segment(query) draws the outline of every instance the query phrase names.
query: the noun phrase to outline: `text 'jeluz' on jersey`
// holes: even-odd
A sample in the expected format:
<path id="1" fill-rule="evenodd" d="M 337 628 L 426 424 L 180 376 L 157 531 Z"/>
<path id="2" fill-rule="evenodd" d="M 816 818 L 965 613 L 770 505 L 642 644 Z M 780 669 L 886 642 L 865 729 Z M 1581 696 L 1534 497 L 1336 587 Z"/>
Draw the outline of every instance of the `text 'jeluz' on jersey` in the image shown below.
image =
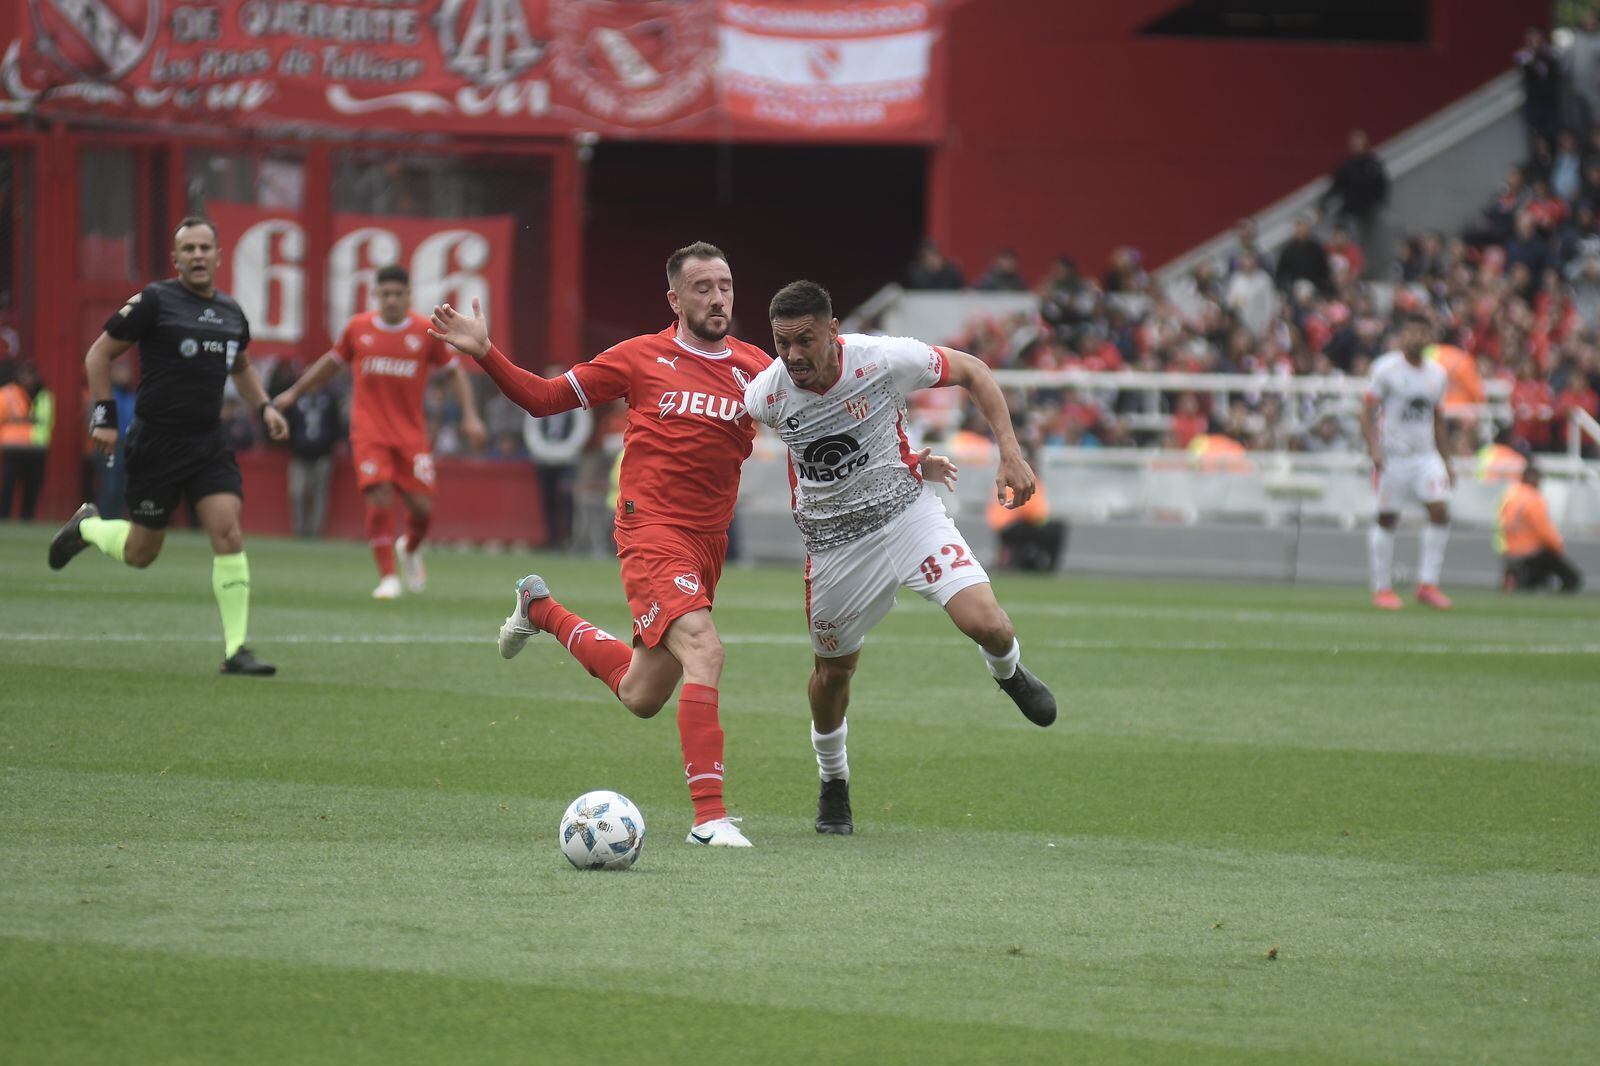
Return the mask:
<path id="1" fill-rule="evenodd" d="M 362 368 L 365 373 L 374 375 L 409 378 L 415 377 L 420 365 L 416 360 L 400 358 L 374 356 L 362 359 Z"/>
<path id="2" fill-rule="evenodd" d="M 663 394 L 659 402 L 659 417 L 663 419 L 672 416 L 699 415 L 726 421 L 736 421 L 745 415 L 744 406 L 738 399 L 695 391 L 670 391 Z"/>

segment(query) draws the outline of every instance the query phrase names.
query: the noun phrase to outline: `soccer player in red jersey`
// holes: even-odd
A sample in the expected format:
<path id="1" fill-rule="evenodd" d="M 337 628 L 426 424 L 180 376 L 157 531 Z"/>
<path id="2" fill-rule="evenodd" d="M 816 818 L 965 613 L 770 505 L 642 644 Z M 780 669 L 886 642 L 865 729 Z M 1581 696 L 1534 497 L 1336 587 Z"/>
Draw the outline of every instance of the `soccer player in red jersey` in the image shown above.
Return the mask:
<path id="1" fill-rule="evenodd" d="M 428 317 L 410 310 L 409 276 L 402 267 L 390 265 L 376 272 L 374 292 L 379 309 L 352 316 L 335 345 L 273 401 L 280 411 L 288 411 L 304 393 L 313 391 L 349 364 L 354 378 L 350 436 L 358 483 L 366 502 L 366 530 L 380 576 L 373 598 L 394 599 L 401 594 L 401 581 L 396 572 L 397 557 L 409 592 L 423 592 L 427 579 L 419 552 L 431 522 L 435 472 L 422 402 L 430 371 L 446 367 L 462 409 L 462 434 L 473 447 L 481 447 L 487 437 L 465 372 L 445 345 L 430 334 Z M 407 511 L 406 532 L 396 540 L 392 506 L 397 488 Z"/>
<path id="2" fill-rule="evenodd" d="M 475 302 L 471 317 L 447 305 L 434 309 L 433 335 L 478 360 L 506 396 L 537 417 L 626 398 L 628 408 L 615 528 L 621 577 L 633 618 L 632 649 L 557 603 L 540 575 L 528 575 L 517 584 L 517 605 L 500 632 L 500 653 L 511 659 L 535 633 L 548 632 L 637 717 L 651 718 L 667 703 L 682 677 L 677 714 L 685 773 L 695 813 L 688 843 L 747 848 L 751 843 L 728 816 L 723 797 L 724 735 L 718 718 L 718 686 L 724 652 L 710 612 L 725 556 L 742 463 L 751 451 L 755 427 L 743 408 L 744 387 L 771 362 L 763 350 L 729 337 L 733 303 L 732 275 L 724 253 L 700 241 L 678 250 L 667 260 L 668 302 L 678 321 L 662 332 L 626 340 L 555 379 L 545 379 L 513 366 L 489 341 L 486 323 Z"/>

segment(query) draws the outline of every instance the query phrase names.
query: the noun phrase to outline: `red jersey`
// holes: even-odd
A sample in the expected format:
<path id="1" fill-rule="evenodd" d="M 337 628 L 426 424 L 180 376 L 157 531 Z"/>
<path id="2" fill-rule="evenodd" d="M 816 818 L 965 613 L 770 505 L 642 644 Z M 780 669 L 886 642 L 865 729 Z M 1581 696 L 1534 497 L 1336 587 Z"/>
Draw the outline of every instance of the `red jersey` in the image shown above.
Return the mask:
<path id="1" fill-rule="evenodd" d="M 676 324 L 657 334 L 632 338 L 573 368 L 565 375 L 585 408 L 626 397 L 628 413 L 619 483 L 618 523 L 625 526 L 659 521 L 720 534 L 731 522 L 738 491 L 740 467 L 752 450 L 754 423 L 743 407 L 744 387 L 773 361 L 758 347 L 729 338 L 723 351 L 706 355 L 678 342 Z"/>
<path id="2" fill-rule="evenodd" d="M 351 368 L 354 380 L 351 416 L 351 444 L 377 443 L 426 451 L 429 443 L 422 399 L 431 370 L 453 364 L 455 358 L 446 345 L 429 334 L 429 317 L 411 311 L 400 325 L 388 325 L 375 310 L 352 316 L 332 350 Z"/>

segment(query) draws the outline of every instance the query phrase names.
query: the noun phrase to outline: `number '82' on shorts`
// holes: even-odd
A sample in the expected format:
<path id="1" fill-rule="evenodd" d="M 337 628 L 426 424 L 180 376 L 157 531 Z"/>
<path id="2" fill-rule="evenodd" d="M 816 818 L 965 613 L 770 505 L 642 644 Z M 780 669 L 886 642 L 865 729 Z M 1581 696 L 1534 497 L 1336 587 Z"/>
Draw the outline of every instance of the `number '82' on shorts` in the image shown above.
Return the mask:
<path id="1" fill-rule="evenodd" d="M 930 486 L 924 486 L 920 496 L 905 510 L 880 529 L 838 547 L 806 556 L 807 615 L 813 652 L 820 657 L 837 657 L 859 652 L 869 631 L 893 608 L 897 589 L 904 587 L 943 607 L 960 591 L 972 585 L 987 583 L 990 579 Z"/>

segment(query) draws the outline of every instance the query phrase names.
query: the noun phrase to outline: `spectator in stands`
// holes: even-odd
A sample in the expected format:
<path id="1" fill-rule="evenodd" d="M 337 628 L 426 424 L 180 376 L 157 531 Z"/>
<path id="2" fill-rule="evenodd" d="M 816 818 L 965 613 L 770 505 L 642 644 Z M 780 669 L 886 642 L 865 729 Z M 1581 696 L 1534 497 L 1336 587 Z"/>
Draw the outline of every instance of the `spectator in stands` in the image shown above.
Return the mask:
<path id="1" fill-rule="evenodd" d="M 965 287 L 965 276 L 957 263 L 943 255 L 936 241 L 926 237 L 919 245 L 915 257 L 908 267 L 905 280 L 905 288 L 915 290 L 956 290 Z"/>
<path id="2" fill-rule="evenodd" d="M 1315 454 L 1354 451 L 1358 440 L 1357 433 L 1338 412 L 1330 409 L 1320 412 L 1301 436 L 1299 442 L 1300 450 Z"/>
<path id="3" fill-rule="evenodd" d="M 1078 331 L 1094 317 L 1099 303 L 1099 294 L 1095 286 L 1081 277 L 1075 261 L 1071 257 L 1063 255 L 1058 257 L 1038 289 L 1041 301 L 1040 313 L 1043 320 L 1053 328 L 1059 340 L 1069 344 L 1076 336 Z"/>
<path id="4" fill-rule="evenodd" d="M 1563 202 L 1572 203 L 1578 199 L 1582 191 L 1583 182 L 1582 167 L 1583 161 L 1581 147 L 1576 133 L 1564 128 L 1558 135 L 1555 153 L 1549 177 L 1550 190 Z"/>
<path id="5" fill-rule="evenodd" d="M 1518 264 L 1524 265 L 1530 275 L 1527 281 L 1515 287 L 1525 295 L 1535 279 L 1541 277 L 1551 258 L 1548 238 L 1540 232 L 1534 216 L 1526 211 L 1517 214 L 1513 237 L 1505 243 L 1505 257 L 1508 272 Z"/>
<path id="6" fill-rule="evenodd" d="M 256 445 L 256 434 L 253 419 L 236 397 L 228 396 L 224 398 L 220 412 L 220 420 L 227 447 L 236 452 L 248 451 Z"/>
<path id="7" fill-rule="evenodd" d="M 292 533 L 299 538 L 314 538 L 321 535 L 325 525 L 332 472 L 332 452 L 345 434 L 338 395 L 331 386 L 325 384 L 304 394 L 283 413 L 290 426 L 290 459 L 287 472 L 287 484 Z M 274 369 L 268 391 L 275 396 L 292 386 L 297 376 L 295 368 L 285 359 Z"/>
<path id="8" fill-rule="evenodd" d="M 1278 309 L 1278 298 L 1272 278 L 1260 267 L 1254 253 L 1246 252 L 1240 256 L 1239 268 L 1230 279 L 1225 294 L 1225 304 L 1238 318 L 1240 322 L 1257 341 L 1263 337 Z"/>
<path id="9" fill-rule="evenodd" d="M 1527 132 L 1530 158 L 1535 155 L 1535 146 L 1539 140 L 1553 141 L 1560 121 L 1559 106 L 1561 60 L 1559 54 L 1546 42 L 1542 28 L 1531 26 L 1525 31 L 1524 46 L 1513 55 L 1521 73 L 1524 92 L 1523 117 Z"/>
<path id="10" fill-rule="evenodd" d="M 1538 365 L 1532 357 L 1522 358 L 1510 398 L 1516 436 L 1536 452 L 1552 451 L 1557 443 L 1555 432 L 1555 396 Z"/>
<path id="11" fill-rule="evenodd" d="M 1559 370 L 1559 383 L 1552 374 L 1552 388 L 1556 389 L 1555 420 L 1558 431 L 1564 431 L 1575 411 L 1585 412 L 1592 418 L 1600 419 L 1600 391 L 1596 390 L 1595 382 L 1578 359 L 1570 359 Z M 1586 458 L 1593 458 L 1598 449 L 1594 440 L 1583 438 L 1582 454 Z M 1589 352 L 1592 359 L 1594 350 L 1591 345 Z"/>
<path id="12" fill-rule="evenodd" d="M 1528 198 L 1524 169 L 1519 166 L 1513 166 L 1509 170 L 1503 183 L 1483 211 L 1480 224 L 1467 232 L 1467 238 L 1470 243 L 1477 245 L 1505 243 L 1513 234 L 1515 219 Z"/>
<path id="13" fill-rule="evenodd" d="M 1177 404 L 1172 416 L 1167 437 L 1163 446 L 1169 449 L 1178 450 L 1187 448 L 1192 440 L 1208 432 L 1209 420 L 1203 410 L 1198 395 L 1192 392 L 1178 394 Z"/>
<path id="14" fill-rule="evenodd" d="M 1319 206 L 1325 211 L 1330 203 L 1337 201 L 1336 221 L 1350 225 L 1368 261 L 1375 258 L 1377 237 L 1383 208 L 1389 196 L 1389 178 L 1385 165 L 1372 149 L 1366 131 L 1354 128 L 1350 133 L 1347 142 L 1348 153 L 1333 172 L 1329 187 L 1319 201 Z"/>
<path id="15" fill-rule="evenodd" d="M 1289 292 L 1297 281 L 1309 281 L 1321 293 L 1329 291 L 1332 279 L 1327 251 L 1312 231 L 1313 221 L 1309 214 L 1296 217 L 1292 237 L 1279 249 L 1275 280 L 1279 290 Z"/>
<path id="16" fill-rule="evenodd" d="M 16 360 L 11 368 L 15 379 L 0 387 L 0 520 L 11 520 L 14 500 L 17 505 L 17 518 L 32 522 L 44 478 L 46 455 L 53 432 L 55 415 L 54 395 L 45 385 L 32 360 Z"/>
<path id="17" fill-rule="evenodd" d="M 1340 285 L 1360 279 L 1364 275 L 1366 260 L 1364 251 L 1353 238 L 1350 228 L 1347 224 L 1341 223 L 1336 225 L 1326 249 L 1330 267 L 1330 273 L 1336 282 Z"/>
<path id="18" fill-rule="evenodd" d="M 1565 554 L 1563 539 L 1549 516 L 1548 509 L 1540 491 L 1541 473 L 1537 466 L 1529 463 L 1523 473 L 1521 480 L 1507 491 L 1499 507 L 1497 518 L 1496 550 L 1502 556 L 1504 569 L 1504 587 L 1506 591 L 1538 591 L 1547 588 L 1552 578 L 1558 579 L 1562 593 L 1575 593 L 1582 589 L 1583 575 Z"/>
<path id="19" fill-rule="evenodd" d="M 987 269 L 971 284 L 974 289 L 985 291 L 1003 291 L 1026 292 L 1029 287 L 1019 271 L 1017 257 L 1014 250 L 1007 248 L 999 251 Z"/>
<path id="20" fill-rule="evenodd" d="M 1234 236 L 1238 246 L 1228 260 L 1227 269 L 1230 275 L 1238 270 L 1243 257 L 1246 253 L 1254 255 L 1257 264 L 1270 274 L 1274 265 L 1272 258 L 1260 244 L 1256 225 L 1254 219 L 1246 217 L 1239 220 L 1234 227 Z"/>

